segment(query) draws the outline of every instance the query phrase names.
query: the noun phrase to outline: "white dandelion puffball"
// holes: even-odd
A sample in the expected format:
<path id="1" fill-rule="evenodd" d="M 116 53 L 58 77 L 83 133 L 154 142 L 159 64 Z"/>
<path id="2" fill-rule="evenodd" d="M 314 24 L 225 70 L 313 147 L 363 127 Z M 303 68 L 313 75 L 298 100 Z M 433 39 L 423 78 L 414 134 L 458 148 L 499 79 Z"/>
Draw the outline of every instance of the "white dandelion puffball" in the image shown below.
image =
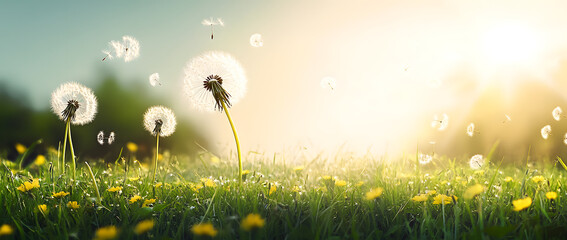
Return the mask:
<path id="1" fill-rule="evenodd" d="M 432 160 L 434 158 L 430 155 L 420 153 L 418 156 L 418 162 L 423 165 L 430 163 Z"/>
<path id="2" fill-rule="evenodd" d="M 101 145 L 105 144 L 104 143 L 104 135 L 103 131 L 100 131 L 97 135 L 97 142 Z"/>
<path id="3" fill-rule="evenodd" d="M 440 131 L 447 129 L 449 120 L 449 118 L 447 114 L 443 114 L 441 119 L 438 115 L 434 115 L 434 119 L 431 123 L 431 127 L 432 127 Z"/>
<path id="4" fill-rule="evenodd" d="M 107 140 L 108 144 L 112 144 L 115 140 L 115 133 L 113 132 L 111 132 Z"/>
<path id="5" fill-rule="evenodd" d="M 473 137 L 475 129 L 475 127 L 474 123 L 470 123 L 467 127 L 467 135 L 471 137 Z"/>
<path id="6" fill-rule="evenodd" d="M 481 168 L 484 164 L 484 159 L 482 155 L 481 154 L 477 154 L 477 155 L 472 156 L 470 160 L 469 164 L 471 168 L 472 169 L 476 170 Z"/>
<path id="7" fill-rule="evenodd" d="M 52 110 L 61 120 L 66 121 L 68 116 L 64 113 L 72 103 L 74 107 L 74 113 L 71 117 L 71 123 L 75 125 L 82 125 L 92 122 L 97 112 L 97 99 L 92 90 L 78 83 L 70 82 L 60 86 L 52 93 L 51 100 L 51 106 Z"/>
<path id="8" fill-rule="evenodd" d="M 560 121 L 562 112 L 562 110 L 558 105 L 554 110 L 553 108 L 552 115 L 553 117 L 556 121 Z"/>
<path id="9" fill-rule="evenodd" d="M 149 76 L 149 81 L 152 87 L 153 86 L 159 85 L 161 86 L 160 78 L 159 73 L 154 73 Z"/>
<path id="10" fill-rule="evenodd" d="M 256 34 L 251 35 L 250 40 L 250 45 L 253 47 L 262 47 L 263 45 L 263 39 L 261 34 L 256 33 Z"/>
<path id="11" fill-rule="evenodd" d="M 245 94 L 247 81 L 244 70 L 238 61 L 228 54 L 220 51 L 212 51 L 200 55 L 194 58 L 188 63 L 184 69 L 185 74 L 184 81 L 184 86 L 185 92 L 188 96 L 196 109 L 207 111 L 214 111 L 216 107 L 216 102 L 211 91 L 207 90 L 204 85 L 211 77 L 223 79 L 219 81 L 223 89 L 230 95 L 229 100 L 232 105 L 237 103 Z"/>
<path id="12" fill-rule="evenodd" d="M 541 135 L 543 139 L 548 139 L 548 138 L 551 134 L 551 126 L 549 125 L 544 126 L 541 130 Z"/>
<path id="13" fill-rule="evenodd" d="M 334 91 L 336 88 L 336 82 L 335 78 L 331 77 L 323 77 L 320 82 L 320 86 L 324 89 L 329 89 L 330 91 Z"/>
<path id="14" fill-rule="evenodd" d="M 140 55 L 140 45 L 138 41 L 134 37 L 128 36 L 123 36 L 122 39 L 123 39 L 124 55 L 124 61 L 127 62 L 131 61 L 136 58 Z"/>
<path id="15" fill-rule="evenodd" d="M 155 136 L 159 131 L 159 136 L 166 137 L 174 133 L 176 126 L 176 119 L 174 114 L 172 110 L 166 107 L 160 106 L 153 106 L 146 111 L 144 115 L 144 125 L 145 129 Z"/>

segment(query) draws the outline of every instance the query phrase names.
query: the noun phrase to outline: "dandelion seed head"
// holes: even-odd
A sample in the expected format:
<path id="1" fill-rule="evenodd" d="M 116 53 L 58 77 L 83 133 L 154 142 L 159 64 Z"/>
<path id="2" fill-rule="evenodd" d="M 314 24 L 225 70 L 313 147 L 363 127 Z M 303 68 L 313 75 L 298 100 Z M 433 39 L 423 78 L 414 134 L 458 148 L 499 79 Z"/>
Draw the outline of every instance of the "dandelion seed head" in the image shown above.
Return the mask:
<path id="1" fill-rule="evenodd" d="M 557 107 L 553 109 L 552 114 L 553 118 L 557 121 L 560 121 L 562 112 L 562 110 L 558 105 Z"/>
<path id="2" fill-rule="evenodd" d="M 144 126 L 146 130 L 155 136 L 159 130 L 160 137 L 166 137 L 174 133 L 176 126 L 176 119 L 174 114 L 172 110 L 168 108 L 161 106 L 153 106 L 148 109 L 144 115 Z"/>
<path id="3" fill-rule="evenodd" d="M 104 135 L 103 131 L 100 131 L 97 135 L 97 142 L 101 145 L 105 144 L 104 143 Z"/>
<path id="4" fill-rule="evenodd" d="M 551 126 L 549 125 L 544 126 L 541 130 L 541 135 L 543 139 L 548 139 L 549 135 L 550 136 L 552 129 L 551 131 Z"/>
<path id="5" fill-rule="evenodd" d="M 471 137 L 473 137 L 474 133 L 475 127 L 474 123 L 470 123 L 467 127 L 467 135 Z"/>
<path id="6" fill-rule="evenodd" d="M 155 87 L 157 85 L 161 85 L 159 73 L 154 73 L 149 76 L 149 81 L 151 85 L 151 86 Z"/>
<path id="7" fill-rule="evenodd" d="M 419 155 L 418 153 L 418 161 L 420 164 L 425 165 L 431 162 L 433 158 L 431 155 L 427 155 L 427 154 L 420 153 Z"/>
<path id="8" fill-rule="evenodd" d="M 136 58 L 140 55 L 140 45 L 138 41 L 134 37 L 128 36 L 123 36 L 122 39 L 123 39 L 124 55 L 124 60 L 125 62 L 129 62 Z"/>
<path id="9" fill-rule="evenodd" d="M 71 123 L 75 125 L 83 125 L 91 122 L 94 118 L 97 112 L 97 100 L 92 90 L 78 83 L 70 82 L 71 83 L 66 83 L 60 86 L 52 93 L 51 100 L 51 106 L 52 110 L 61 120 L 66 121 L 69 116 L 71 119 Z"/>
<path id="10" fill-rule="evenodd" d="M 479 154 L 472 156 L 469 162 L 471 169 L 476 170 L 480 169 L 484 164 L 484 160 L 483 155 Z"/>
<path id="11" fill-rule="evenodd" d="M 263 39 L 261 34 L 257 33 L 253 34 L 252 34 L 250 38 L 250 45 L 253 47 L 262 47 L 263 45 Z"/>
<path id="12" fill-rule="evenodd" d="M 219 103 L 212 93 L 211 84 L 218 86 L 220 85 L 228 95 L 230 102 L 226 105 L 236 104 L 245 94 L 247 80 L 244 71 L 239 62 L 230 55 L 226 53 L 218 51 L 212 51 L 203 54 L 192 59 L 187 65 L 184 70 L 185 71 L 184 86 L 186 94 L 188 95 L 196 109 L 207 111 L 213 111 L 220 108 Z"/>
<path id="13" fill-rule="evenodd" d="M 326 76 L 328 77 L 323 77 L 320 82 L 320 86 L 324 89 L 329 89 L 327 90 L 334 91 L 336 88 L 336 79 L 332 77 L 330 77 Z"/>

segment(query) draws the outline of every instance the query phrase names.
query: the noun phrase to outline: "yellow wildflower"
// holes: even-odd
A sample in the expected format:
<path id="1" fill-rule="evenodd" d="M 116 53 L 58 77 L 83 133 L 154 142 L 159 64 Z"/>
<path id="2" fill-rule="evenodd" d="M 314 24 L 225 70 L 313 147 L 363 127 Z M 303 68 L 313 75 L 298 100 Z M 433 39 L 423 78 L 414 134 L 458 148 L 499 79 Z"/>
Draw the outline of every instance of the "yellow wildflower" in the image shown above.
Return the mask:
<path id="1" fill-rule="evenodd" d="M 132 142 L 128 142 L 126 145 L 127 149 L 131 152 L 133 153 L 137 152 L 138 148 L 137 144 L 136 144 Z"/>
<path id="2" fill-rule="evenodd" d="M 467 189 L 463 195 L 464 198 L 467 199 L 471 199 L 478 195 L 484 191 L 484 187 L 480 184 L 475 184 Z"/>
<path id="3" fill-rule="evenodd" d="M 36 179 L 33 179 L 31 183 L 27 181 L 25 182 L 16 189 L 22 192 L 26 192 L 31 190 L 35 188 L 39 188 L 39 179 L 35 178 Z"/>
<path id="4" fill-rule="evenodd" d="M 532 201 L 531 197 L 526 197 L 526 198 L 515 200 L 512 201 L 513 206 L 514 206 L 513 210 L 516 211 L 520 211 L 527 208 L 532 205 Z"/>
<path id="5" fill-rule="evenodd" d="M 131 197 L 129 201 L 131 204 L 136 202 L 141 199 L 141 196 L 137 195 L 133 196 L 132 199 Z"/>
<path id="6" fill-rule="evenodd" d="M 321 177 L 323 180 L 330 180 L 331 178 L 331 176 L 327 175 L 325 175 Z"/>
<path id="7" fill-rule="evenodd" d="M 360 181 L 355 184 L 356 187 L 360 187 L 360 186 L 364 185 L 365 182 L 364 181 Z"/>
<path id="8" fill-rule="evenodd" d="M 78 201 L 70 201 L 67 203 L 67 207 L 74 209 L 77 209 L 81 206 L 76 202 Z"/>
<path id="9" fill-rule="evenodd" d="M 368 200 L 373 200 L 377 198 L 382 195 L 383 189 L 384 188 L 379 187 L 378 188 L 370 189 L 370 191 L 366 193 L 365 197 L 367 201 Z"/>
<path id="10" fill-rule="evenodd" d="M 505 182 L 509 182 L 513 181 L 513 178 L 509 176 L 505 177 L 504 180 Z"/>
<path id="11" fill-rule="evenodd" d="M 268 195 L 270 195 L 277 191 L 277 186 L 274 184 L 273 183 L 270 187 Z"/>
<path id="12" fill-rule="evenodd" d="M 20 143 L 16 143 L 15 146 L 16 151 L 20 154 L 23 154 L 27 149 L 24 145 Z"/>
<path id="13" fill-rule="evenodd" d="M 147 207 L 151 204 L 155 203 L 156 199 L 147 199 L 149 200 L 145 200 L 142 206 L 143 207 Z"/>
<path id="14" fill-rule="evenodd" d="M 440 194 L 434 197 L 433 205 L 434 204 L 442 204 L 442 203 L 446 205 L 453 203 L 453 197 L 455 200 L 459 199 L 455 196 L 449 196 L 442 194 Z"/>
<path id="15" fill-rule="evenodd" d="M 250 170 L 243 170 L 242 172 L 242 176 L 244 176 L 250 173 Z"/>
<path id="16" fill-rule="evenodd" d="M 291 190 L 293 192 L 300 192 L 300 187 L 298 186 L 293 186 Z"/>
<path id="17" fill-rule="evenodd" d="M 336 186 L 342 187 L 347 185 L 347 182 L 343 180 L 337 180 L 335 183 Z"/>
<path id="18" fill-rule="evenodd" d="M 13 233 L 13 229 L 10 225 L 6 224 L 2 224 L 4 225 L 0 226 L 0 236 L 11 235 Z"/>
<path id="19" fill-rule="evenodd" d="M 214 237 L 217 235 L 218 231 L 214 228 L 213 224 L 209 223 L 201 223 L 199 224 L 193 225 L 191 228 L 191 232 L 196 235 L 199 236 L 205 236 Z"/>
<path id="20" fill-rule="evenodd" d="M 34 164 L 38 166 L 40 166 L 46 163 L 46 159 L 45 156 L 40 154 L 41 155 L 38 155 L 34 161 Z"/>
<path id="21" fill-rule="evenodd" d="M 293 171 L 298 172 L 298 171 L 302 171 L 304 168 L 304 166 L 298 166 L 294 168 L 293 167 Z"/>
<path id="22" fill-rule="evenodd" d="M 557 192 L 547 192 L 546 194 L 546 198 L 551 200 L 555 200 L 558 196 Z"/>
<path id="23" fill-rule="evenodd" d="M 427 201 L 429 195 L 427 194 L 420 194 L 415 196 L 410 200 L 412 200 L 416 202 L 422 202 Z"/>
<path id="24" fill-rule="evenodd" d="M 97 229 L 95 233 L 94 240 L 109 240 L 114 239 L 117 237 L 118 231 L 117 227 L 111 225 L 109 226 L 102 227 L 98 229 Z"/>
<path id="25" fill-rule="evenodd" d="M 545 179 L 543 176 L 539 175 L 540 176 L 536 176 L 532 177 L 532 181 L 535 183 L 539 183 L 544 181 Z"/>
<path id="26" fill-rule="evenodd" d="M 202 182 L 204 186 L 209 187 L 214 187 L 216 186 L 215 182 L 211 179 L 207 178 L 201 178 L 201 182 Z M 244 176 L 244 171 L 243 174 Z"/>
<path id="27" fill-rule="evenodd" d="M 154 185 L 156 189 L 157 188 L 158 188 L 162 186 L 164 184 L 160 182 L 161 183 L 157 183 Z"/>
<path id="28" fill-rule="evenodd" d="M 45 204 L 42 204 L 38 205 L 38 207 L 39 211 L 45 214 L 47 214 L 47 205 Z"/>
<path id="29" fill-rule="evenodd" d="M 138 235 L 145 233 L 152 229 L 154 226 L 154 220 L 150 220 L 145 220 L 140 222 L 136 225 L 134 229 L 134 233 Z"/>
<path id="30" fill-rule="evenodd" d="M 61 192 L 55 193 L 52 194 L 52 197 L 57 198 L 59 198 L 69 195 L 70 193 L 62 191 Z"/>
<path id="31" fill-rule="evenodd" d="M 119 186 L 115 187 L 113 187 L 108 189 L 107 191 L 112 192 L 117 192 L 122 190 L 123 188 Z"/>
<path id="32" fill-rule="evenodd" d="M 263 227 L 265 223 L 265 220 L 258 214 L 251 213 L 244 218 L 241 223 L 241 228 L 247 231 L 250 231 L 259 228 Z"/>

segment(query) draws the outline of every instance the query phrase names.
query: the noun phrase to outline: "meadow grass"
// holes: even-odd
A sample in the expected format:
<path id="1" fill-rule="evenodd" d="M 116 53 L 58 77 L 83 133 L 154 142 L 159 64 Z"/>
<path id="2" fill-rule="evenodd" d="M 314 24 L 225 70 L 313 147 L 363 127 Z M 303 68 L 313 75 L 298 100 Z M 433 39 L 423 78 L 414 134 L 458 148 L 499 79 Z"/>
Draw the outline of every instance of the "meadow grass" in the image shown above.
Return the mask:
<path id="1" fill-rule="evenodd" d="M 556 167 L 552 161 L 541 161 L 536 165 L 502 166 L 497 162 L 489 163 L 479 170 L 471 170 L 466 159 L 437 158 L 429 165 L 416 165 L 415 155 L 392 160 L 369 155 L 361 156 L 345 153 L 330 157 L 319 156 L 305 161 L 303 166 L 291 164 L 281 156 L 269 156 L 252 152 L 244 156 L 244 181 L 240 186 L 235 169 L 236 158 L 218 160 L 208 153 L 202 153 L 196 158 L 166 154 L 160 160 L 156 185 L 151 182 L 152 171 L 150 158 L 139 160 L 130 155 L 111 164 L 91 159 L 90 164 L 100 192 L 100 204 L 89 170 L 83 161 L 78 165 L 76 182 L 72 186 L 70 171 L 64 172 L 57 168 L 57 154 L 47 155 L 47 163 L 40 166 L 32 164 L 20 171 L 17 165 L 5 160 L 1 176 L 0 202 L 5 206 L 0 211 L 0 224 L 11 225 L 14 231 L 2 238 L 43 239 L 92 239 L 97 229 L 108 226 L 117 227 L 116 239 L 178 239 L 205 238 L 208 236 L 194 236 L 190 227 L 200 223 L 211 223 L 218 232 L 214 238 L 223 239 L 460 239 L 501 238 L 538 239 L 563 238 L 567 232 L 565 228 L 567 221 L 566 196 L 562 188 L 567 182 L 564 169 Z M 248 231 L 241 227 L 242 220 L 250 213 L 258 213 L 265 222 L 261 227 Z M 524 210 L 514 211 L 512 201 L 530 196 L 534 201 Z M 474 184 L 482 184 L 483 192 L 471 199 L 465 199 L 462 194 Z M 136 225 L 145 220 L 153 220 L 154 224 L 149 231 L 135 234 Z M 32 178 L 39 178 L 39 186 L 24 192 L 17 188 Z M 445 204 L 434 204 L 434 198 L 440 194 L 452 196 Z M 367 193 L 374 188 L 383 188 L 382 193 L 374 199 L 367 199 Z M 546 197 L 546 192 L 556 192 L 559 196 L 552 201 Z M 426 201 L 418 202 L 411 199 L 422 193 Z M 52 196 L 61 191 L 70 193 L 66 196 L 56 197 Z M 76 201 L 79 207 L 73 209 L 69 201 Z M 37 207 L 44 204 L 46 211 Z"/>

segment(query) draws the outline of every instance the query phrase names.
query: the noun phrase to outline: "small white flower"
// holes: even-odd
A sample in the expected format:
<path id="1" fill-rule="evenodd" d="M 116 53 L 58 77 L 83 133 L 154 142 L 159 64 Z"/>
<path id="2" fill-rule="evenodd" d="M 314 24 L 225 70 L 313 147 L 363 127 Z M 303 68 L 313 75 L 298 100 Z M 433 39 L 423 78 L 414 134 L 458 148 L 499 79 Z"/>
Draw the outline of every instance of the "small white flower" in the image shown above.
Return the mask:
<path id="1" fill-rule="evenodd" d="M 112 144 L 115 140 L 115 133 L 113 132 L 111 132 L 107 140 L 108 144 Z"/>
<path id="2" fill-rule="evenodd" d="M 441 119 L 438 115 L 434 115 L 434 119 L 431 123 L 431 127 L 432 127 L 440 131 L 447 129 L 449 120 L 449 118 L 447 114 L 443 114 Z"/>
<path id="3" fill-rule="evenodd" d="M 174 133 L 176 126 L 176 119 L 174 114 L 172 110 L 168 108 L 161 106 L 153 106 L 146 111 L 144 115 L 144 125 L 145 129 L 155 136 L 159 131 L 159 136 L 166 137 Z"/>
<path id="4" fill-rule="evenodd" d="M 250 40 L 250 45 L 254 47 L 262 47 L 263 45 L 263 39 L 261 34 L 256 33 L 256 34 L 251 35 Z"/>
<path id="5" fill-rule="evenodd" d="M 432 161 L 433 157 L 430 155 L 420 153 L 418 156 L 418 160 L 420 164 L 424 165 L 430 163 Z"/>
<path id="6" fill-rule="evenodd" d="M 560 121 L 562 112 L 562 110 L 558 105 L 554 110 L 553 108 L 552 115 L 553 117 L 556 121 Z"/>
<path id="7" fill-rule="evenodd" d="M 484 160 L 482 155 L 481 154 L 477 154 L 477 155 L 472 156 L 470 160 L 469 164 L 472 169 L 477 170 L 481 168 L 484 164 Z"/>
<path id="8" fill-rule="evenodd" d="M 320 82 L 320 86 L 324 89 L 329 89 L 332 93 L 336 88 L 336 82 L 335 78 L 326 76 L 328 77 L 323 77 Z"/>
<path id="9" fill-rule="evenodd" d="M 544 126 L 541 130 L 541 135 L 543 139 L 548 139 L 548 138 L 551 134 L 551 126 L 549 125 Z"/>
<path id="10" fill-rule="evenodd" d="M 475 127 L 474 123 L 470 123 L 467 127 L 467 135 L 470 135 L 468 136 L 473 137 L 475 129 Z"/>
<path id="11" fill-rule="evenodd" d="M 161 86 L 160 78 L 159 73 L 154 73 L 149 76 L 149 81 L 152 87 L 153 86 L 159 85 Z"/>
<path id="12" fill-rule="evenodd" d="M 52 110 L 61 120 L 66 121 L 69 117 L 73 125 L 83 125 L 91 122 L 94 118 L 97 112 L 97 100 L 92 90 L 78 83 L 70 82 L 71 83 L 66 83 L 60 86 L 52 93 L 51 100 L 51 106 Z"/>
<path id="13" fill-rule="evenodd" d="M 220 86 L 228 95 L 227 99 L 222 101 L 229 107 L 233 104 L 235 104 L 245 95 L 247 80 L 244 71 L 239 62 L 230 55 L 226 53 L 217 51 L 207 52 L 194 58 L 188 63 L 184 69 L 185 74 L 184 83 L 184 88 L 186 93 L 192 101 L 194 107 L 200 110 L 213 111 L 216 109 L 221 110 L 222 108 L 220 100 L 215 97 L 209 85 L 213 83 Z"/>
<path id="14" fill-rule="evenodd" d="M 101 145 L 105 144 L 104 143 L 104 135 L 103 131 L 100 131 L 97 135 L 97 142 Z"/>

